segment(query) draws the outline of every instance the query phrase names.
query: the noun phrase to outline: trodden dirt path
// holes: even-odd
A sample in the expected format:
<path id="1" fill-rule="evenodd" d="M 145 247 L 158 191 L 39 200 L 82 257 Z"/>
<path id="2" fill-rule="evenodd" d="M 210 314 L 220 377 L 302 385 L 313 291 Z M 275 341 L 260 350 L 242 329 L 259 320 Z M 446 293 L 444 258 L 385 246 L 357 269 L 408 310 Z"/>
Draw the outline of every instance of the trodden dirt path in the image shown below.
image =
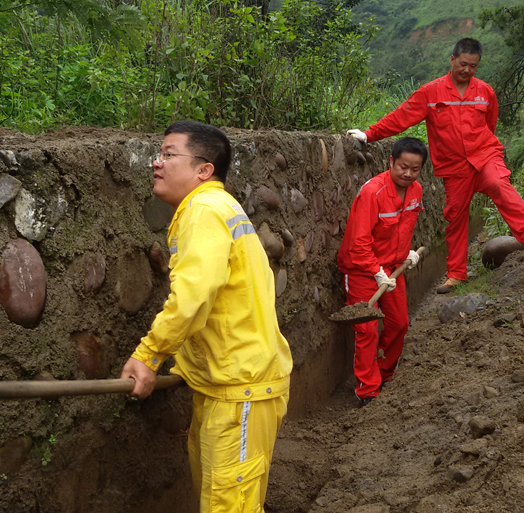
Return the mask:
<path id="1" fill-rule="evenodd" d="M 491 283 L 501 288 L 486 304 L 485 308 L 470 314 L 462 313 L 447 324 L 442 324 L 437 317 L 437 308 L 451 297 L 430 291 L 412 321 L 396 376 L 379 397 L 363 408 L 358 409 L 350 380 L 315 416 L 299 421 L 286 421 L 280 434 L 275 453 L 265 513 L 321 512 L 330 513 L 391 513 L 402 512 L 435 513 L 456 512 L 515 513 L 524 511 L 524 335 L 521 325 L 524 296 L 524 252 L 516 252 L 491 276 Z"/>

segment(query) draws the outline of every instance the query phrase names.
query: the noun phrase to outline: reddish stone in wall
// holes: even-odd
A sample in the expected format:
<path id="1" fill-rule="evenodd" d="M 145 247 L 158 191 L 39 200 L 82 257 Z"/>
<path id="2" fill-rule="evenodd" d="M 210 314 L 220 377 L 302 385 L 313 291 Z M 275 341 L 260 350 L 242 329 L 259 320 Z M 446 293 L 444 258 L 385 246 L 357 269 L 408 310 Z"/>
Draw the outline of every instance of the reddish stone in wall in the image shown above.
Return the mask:
<path id="1" fill-rule="evenodd" d="M 149 261 L 152 268 L 155 272 L 159 273 L 164 274 L 168 273 L 169 269 L 167 260 L 161 246 L 159 242 L 155 241 L 151 247 L 149 251 Z"/>
<path id="2" fill-rule="evenodd" d="M 111 337 L 105 336 L 101 338 L 87 331 L 73 333 L 71 337 L 75 344 L 77 349 L 79 365 L 81 369 L 88 379 L 103 379 L 109 377 L 112 362 L 115 350 L 115 342 Z"/>
<path id="3" fill-rule="evenodd" d="M 278 195 L 266 186 L 263 185 L 258 188 L 256 193 L 259 198 L 266 204 L 269 209 L 274 210 L 279 209 L 279 200 Z"/>
<path id="4" fill-rule="evenodd" d="M 152 290 L 152 278 L 151 267 L 148 259 L 140 249 L 136 248 L 131 250 L 126 249 L 119 255 L 117 263 L 117 275 L 116 292 L 119 298 L 119 307 L 123 310 L 131 314 L 136 314 L 142 308 L 149 298 Z"/>
<path id="5" fill-rule="evenodd" d="M 90 254 L 88 253 L 84 255 L 85 276 L 84 283 L 84 293 L 95 292 L 101 287 L 104 282 L 105 278 L 106 265 L 103 255 L 97 254 Z"/>
<path id="6" fill-rule="evenodd" d="M 44 305 L 46 293 L 46 272 L 39 253 L 30 243 L 23 239 L 13 239 L 7 245 L 2 255 L 0 263 L 0 304 L 5 310 L 11 321 L 26 328 L 33 328 L 38 321 Z"/>
<path id="7" fill-rule="evenodd" d="M 30 437 L 23 436 L 8 442 L 0 448 L 0 474 L 8 475 L 16 473 L 20 468 L 27 458 L 32 445 L 32 441 Z"/>

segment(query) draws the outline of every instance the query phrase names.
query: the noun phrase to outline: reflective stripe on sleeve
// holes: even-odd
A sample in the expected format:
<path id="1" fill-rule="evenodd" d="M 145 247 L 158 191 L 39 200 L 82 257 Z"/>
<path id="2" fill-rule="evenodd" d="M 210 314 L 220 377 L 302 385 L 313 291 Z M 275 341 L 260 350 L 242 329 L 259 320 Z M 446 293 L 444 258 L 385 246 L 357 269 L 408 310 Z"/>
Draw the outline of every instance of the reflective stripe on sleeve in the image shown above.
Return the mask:
<path id="1" fill-rule="evenodd" d="M 230 229 L 237 224 L 242 221 L 246 221 L 250 222 L 249 216 L 245 215 L 241 215 L 239 214 L 230 219 L 226 221 L 226 224 Z"/>
<path id="2" fill-rule="evenodd" d="M 252 224 L 239 224 L 230 230 L 230 231 L 234 241 L 243 235 L 251 234 L 255 234 L 256 232 Z"/>

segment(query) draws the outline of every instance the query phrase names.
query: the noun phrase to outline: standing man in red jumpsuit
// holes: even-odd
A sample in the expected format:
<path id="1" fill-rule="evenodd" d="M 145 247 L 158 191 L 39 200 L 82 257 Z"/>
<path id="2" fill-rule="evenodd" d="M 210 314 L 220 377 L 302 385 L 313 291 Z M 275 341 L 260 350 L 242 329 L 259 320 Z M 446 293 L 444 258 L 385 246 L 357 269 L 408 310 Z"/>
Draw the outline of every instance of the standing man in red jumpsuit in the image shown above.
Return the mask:
<path id="1" fill-rule="evenodd" d="M 422 121 L 426 121 L 430 153 L 435 175 L 443 178 L 446 195 L 445 218 L 449 223 L 446 229 L 446 243 L 448 248 L 447 267 L 447 281 L 437 289 L 437 293 L 446 293 L 462 281 L 468 280 L 467 267 L 469 206 L 474 192 L 481 192 L 491 198 L 518 241 L 524 244 L 524 201 L 508 181 L 510 173 L 503 161 L 503 147 L 494 134 L 498 115 L 498 102 L 493 89 L 486 83 L 474 77 L 482 54 L 482 45 L 476 39 L 466 38 L 456 42 L 451 59 L 451 69 L 448 74 L 424 85 L 412 94 L 410 98 L 365 132 L 355 129 L 347 132 L 362 142 L 372 142 L 397 134 Z"/>
<path id="2" fill-rule="evenodd" d="M 353 203 L 341 247 L 338 254 L 338 268 L 344 275 L 344 285 L 348 306 L 363 301 L 368 302 L 382 284 L 388 284 L 388 291 L 379 299 L 379 305 L 385 315 L 383 329 L 378 340 L 378 321 L 355 324 L 355 347 L 354 372 L 357 382 L 355 393 L 363 406 L 379 394 L 382 384 L 391 379 L 394 373 L 403 348 L 403 342 L 409 323 L 404 275 L 400 275 L 396 280 L 389 277 L 393 271 L 407 259 L 411 260 L 411 267 L 418 262 L 418 254 L 410 248 L 412 236 L 421 206 L 422 186 L 416 181 L 429 154 L 425 145 L 420 139 L 404 138 L 394 144 L 390 161 L 390 169 L 374 177 L 363 185 Z"/>

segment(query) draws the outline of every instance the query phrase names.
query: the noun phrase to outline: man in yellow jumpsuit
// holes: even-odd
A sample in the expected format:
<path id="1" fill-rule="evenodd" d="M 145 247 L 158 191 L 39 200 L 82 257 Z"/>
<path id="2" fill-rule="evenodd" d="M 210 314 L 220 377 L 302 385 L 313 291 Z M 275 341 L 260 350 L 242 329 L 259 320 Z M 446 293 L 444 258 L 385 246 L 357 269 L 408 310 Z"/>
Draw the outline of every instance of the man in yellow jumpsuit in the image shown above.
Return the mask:
<path id="1" fill-rule="evenodd" d="M 232 153 L 229 142 L 223 132 L 212 126 L 190 121 L 178 121 L 167 128 L 159 157 L 154 162 L 154 195 L 176 209 L 168 234 L 171 290 L 162 310 L 156 317 L 151 328 L 123 368 L 122 378 L 133 377 L 136 383 L 131 395 L 142 399 L 152 392 L 158 368 L 167 358 L 174 355 L 175 365 L 170 372 L 181 376 L 195 391 L 193 399 L 193 416 L 188 439 L 189 455 L 193 480 L 200 499 L 200 512 L 227 513 L 233 512 L 262 513 L 274 443 L 287 408 L 292 360 L 288 343 L 279 330 L 275 308 L 274 278 L 265 252 L 249 219 L 237 201 L 223 189 Z"/>

